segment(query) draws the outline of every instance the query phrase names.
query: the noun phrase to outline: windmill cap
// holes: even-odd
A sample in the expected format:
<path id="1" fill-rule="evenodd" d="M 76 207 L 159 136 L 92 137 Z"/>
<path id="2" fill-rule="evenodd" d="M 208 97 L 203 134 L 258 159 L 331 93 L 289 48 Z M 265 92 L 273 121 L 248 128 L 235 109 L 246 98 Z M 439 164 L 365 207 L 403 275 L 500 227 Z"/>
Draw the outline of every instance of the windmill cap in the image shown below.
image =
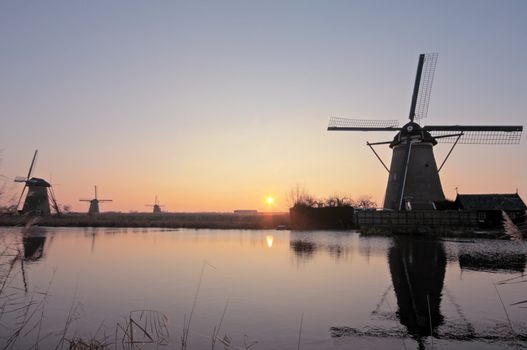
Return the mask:
<path id="1" fill-rule="evenodd" d="M 51 187 L 51 185 L 46 181 L 40 178 L 33 177 L 30 179 L 26 181 L 28 182 L 26 182 L 28 186 L 45 187 Z"/>
<path id="2" fill-rule="evenodd" d="M 424 130 L 420 125 L 414 122 L 409 122 L 403 126 L 394 138 L 390 145 L 390 149 L 400 144 L 410 138 L 413 139 L 420 140 L 420 142 L 426 142 L 431 143 L 436 146 L 437 142 L 428 131 Z"/>

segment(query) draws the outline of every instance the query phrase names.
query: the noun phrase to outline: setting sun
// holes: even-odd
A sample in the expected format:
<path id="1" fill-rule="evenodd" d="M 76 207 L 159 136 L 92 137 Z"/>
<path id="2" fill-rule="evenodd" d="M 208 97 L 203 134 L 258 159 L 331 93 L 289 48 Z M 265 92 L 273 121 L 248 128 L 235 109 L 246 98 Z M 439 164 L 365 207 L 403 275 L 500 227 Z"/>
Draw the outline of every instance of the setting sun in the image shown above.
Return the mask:
<path id="1" fill-rule="evenodd" d="M 527 348 L 527 265 L 527 161 L 527 78 L 526 60 L 527 0 L 484 1 L 480 0 L 420 1 L 314 1 L 138 1 L 18 1 L 0 0 L 0 349 L 97 349 L 178 347 L 198 350 L 207 348 L 336 350 L 349 348 L 376 349 L 479 349 Z"/>

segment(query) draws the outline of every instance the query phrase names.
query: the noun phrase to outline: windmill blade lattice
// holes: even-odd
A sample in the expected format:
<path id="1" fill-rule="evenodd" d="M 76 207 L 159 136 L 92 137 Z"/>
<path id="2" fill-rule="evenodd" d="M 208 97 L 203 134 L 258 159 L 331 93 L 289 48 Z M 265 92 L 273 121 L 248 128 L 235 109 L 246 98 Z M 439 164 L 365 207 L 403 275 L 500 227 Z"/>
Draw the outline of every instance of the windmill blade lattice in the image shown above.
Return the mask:
<path id="1" fill-rule="evenodd" d="M 427 117 L 427 115 L 430 98 L 434 77 L 438 55 L 438 53 L 429 53 L 425 55 L 424 62 L 422 70 L 422 74 L 419 88 L 418 97 L 416 104 L 415 116 L 415 120 L 420 120 Z"/>
<path id="2" fill-rule="evenodd" d="M 523 127 L 521 126 L 469 126 L 457 125 L 455 126 L 425 126 L 424 129 L 429 131 L 434 138 L 440 143 L 455 143 L 458 135 L 462 134 L 457 143 L 462 144 L 492 144 L 496 145 L 505 144 L 520 144 Z"/>
<path id="3" fill-rule="evenodd" d="M 352 119 L 337 117 L 331 117 L 328 126 L 328 130 L 367 131 L 390 131 L 399 130 L 399 122 L 396 120 L 374 120 L 356 119 Z"/>
<path id="4" fill-rule="evenodd" d="M 408 122 L 401 128 L 396 120 L 375 120 L 353 119 L 331 117 L 327 131 L 394 131 L 396 134 L 392 141 L 371 143 L 367 143 L 389 173 L 383 208 L 391 210 L 436 210 L 435 203 L 444 201 L 445 197 L 439 176 L 439 172 L 457 144 L 519 144 L 523 130 L 523 126 L 503 125 L 435 125 L 423 127 L 417 122 L 427 116 L 432 86 L 438 57 L 437 53 L 419 54 L 415 81 L 413 87 Z M 372 145 L 388 144 L 392 151 L 392 161 L 389 169 L 372 148 Z M 451 143 L 452 146 L 441 166 L 437 168 L 433 147 L 438 143 Z M 419 148 L 414 149 L 414 145 Z"/>

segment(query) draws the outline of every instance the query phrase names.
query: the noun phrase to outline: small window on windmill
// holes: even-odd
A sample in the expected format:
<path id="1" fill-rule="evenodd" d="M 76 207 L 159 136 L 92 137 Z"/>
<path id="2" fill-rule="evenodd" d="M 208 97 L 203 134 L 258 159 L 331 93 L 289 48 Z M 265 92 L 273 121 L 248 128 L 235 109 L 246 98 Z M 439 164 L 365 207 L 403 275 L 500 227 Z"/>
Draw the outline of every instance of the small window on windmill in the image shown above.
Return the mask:
<path id="1" fill-rule="evenodd" d="M 480 211 L 479 213 L 478 211 L 477 217 L 479 222 L 484 222 L 486 219 L 486 212 Z"/>
<path id="2" fill-rule="evenodd" d="M 405 210 L 407 211 L 411 211 L 412 209 L 411 200 L 409 199 L 405 199 Z"/>

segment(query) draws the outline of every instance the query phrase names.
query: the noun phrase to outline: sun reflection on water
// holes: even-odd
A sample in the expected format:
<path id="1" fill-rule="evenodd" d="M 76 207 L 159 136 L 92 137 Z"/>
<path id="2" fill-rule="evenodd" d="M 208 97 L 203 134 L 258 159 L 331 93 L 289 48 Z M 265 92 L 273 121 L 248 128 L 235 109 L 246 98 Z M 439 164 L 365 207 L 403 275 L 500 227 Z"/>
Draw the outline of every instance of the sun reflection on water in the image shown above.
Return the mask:
<path id="1" fill-rule="evenodd" d="M 266 240 L 268 248 L 272 248 L 273 243 L 273 239 L 274 239 L 272 235 L 267 235 L 266 238 Z"/>

